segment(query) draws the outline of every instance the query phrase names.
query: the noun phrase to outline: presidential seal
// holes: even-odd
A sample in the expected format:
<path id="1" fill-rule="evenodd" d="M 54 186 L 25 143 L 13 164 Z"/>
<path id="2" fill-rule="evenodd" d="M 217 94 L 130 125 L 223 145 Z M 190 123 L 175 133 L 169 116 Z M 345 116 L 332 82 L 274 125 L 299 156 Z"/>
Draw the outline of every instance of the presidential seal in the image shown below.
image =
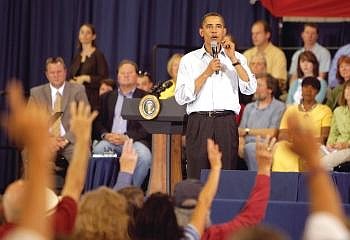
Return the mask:
<path id="1" fill-rule="evenodd" d="M 160 103 L 157 97 L 153 95 L 145 95 L 140 101 L 139 106 L 139 110 L 140 114 L 143 118 L 147 120 L 151 120 L 157 117 L 160 111 Z"/>

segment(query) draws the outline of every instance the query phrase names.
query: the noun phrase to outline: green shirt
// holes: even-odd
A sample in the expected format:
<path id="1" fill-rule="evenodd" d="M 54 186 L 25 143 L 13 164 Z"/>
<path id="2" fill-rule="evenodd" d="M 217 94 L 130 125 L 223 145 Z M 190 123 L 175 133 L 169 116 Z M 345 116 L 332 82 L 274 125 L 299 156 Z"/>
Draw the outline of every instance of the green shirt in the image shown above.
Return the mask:
<path id="1" fill-rule="evenodd" d="M 350 142 L 350 111 L 348 106 L 338 106 L 334 111 L 329 136 L 327 142 L 327 144 Z"/>
<path id="2" fill-rule="evenodd" d="M 327 105 L 331 108 L 332 112 L 338 105 L 338 100 L 340 97 L 343 90 L 344 84 L 344 83 L 342 84 L 337 86 L 329 92 L 328 97 L 327 95 L 327 100 L 326 105 Z"/>

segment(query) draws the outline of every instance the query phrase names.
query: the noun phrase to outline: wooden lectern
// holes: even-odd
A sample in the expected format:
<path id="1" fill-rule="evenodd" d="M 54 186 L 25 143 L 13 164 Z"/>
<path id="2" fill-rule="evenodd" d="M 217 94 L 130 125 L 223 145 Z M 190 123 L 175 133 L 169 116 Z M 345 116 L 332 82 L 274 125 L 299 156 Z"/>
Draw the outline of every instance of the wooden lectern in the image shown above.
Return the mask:
<path id="1" fill-rule="evenodd" d="M 124 119 L 133 120 L 138 120 L 147 131 L 152 134 L 152 154 L 153 156 L 150 181 L 148 189 L 150 193 L 159 191 L 171 194 L 174 188 L 175 184 L 182 180 L 181 161 L 181 138 L 183 130 L 183 123 L 185 112 L 185 106 L 178 105 L 173 97 L 165 100 L 160 100 L 160 111 L 158 116 L 152 120 L 146 120 L 139 114 L 139 105 L 140 99 L 135 98 L 131 99 L 125 99 L 123 105 L 121 114 Z"/>

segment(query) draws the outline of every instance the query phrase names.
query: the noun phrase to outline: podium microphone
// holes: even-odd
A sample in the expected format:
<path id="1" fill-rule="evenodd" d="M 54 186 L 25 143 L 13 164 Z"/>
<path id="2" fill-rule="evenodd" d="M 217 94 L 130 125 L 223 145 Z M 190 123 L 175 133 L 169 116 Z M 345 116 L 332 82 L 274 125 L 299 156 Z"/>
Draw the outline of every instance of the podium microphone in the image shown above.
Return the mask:
<path id="1" fill-rule="evenodd" d="M 165 81 L 165 82 L 156 87 L 152 90 L 152 94 L 156 95 L 158 98 L 159 96 L 161 93 L 161 92 L 165 91 L 165 90 L 173 85 L 173 82 L 171 81 Z"/>
<path id="2" fill-rule="evenodd" d="M 218 48 L 217 41 L 213 40 L 212 42 L 211 40 L 211 46 L 212 54 L 213 58 L 218 58 Z M 215 73 L 218 74 L 219 74 L 219 70 L 216 70 Z"/>

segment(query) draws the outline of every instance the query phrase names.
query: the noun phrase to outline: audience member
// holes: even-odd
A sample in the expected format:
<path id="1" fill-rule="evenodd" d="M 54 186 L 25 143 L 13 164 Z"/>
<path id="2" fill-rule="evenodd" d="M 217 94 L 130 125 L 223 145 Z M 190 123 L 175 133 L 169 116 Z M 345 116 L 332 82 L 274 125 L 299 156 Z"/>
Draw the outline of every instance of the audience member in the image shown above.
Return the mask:
<path id="1" fill-rule="evenodd" d="M 350 239 L 350 234 L 345 224 L 346 216 L 343 210 L 341 199 L 331 178 L 321 165 L 319 150 L 319 142 L 317 138 L 315 138 L 313 123 L 305 121 L 297 115 L 288 117 L 288 128 L 294 133 L 294 137 L 298 139 L 298 141 L 294 141 L 291 146 L 291 150 L 305 162 L 306 170 L 309 172 L 308 177 L 308 187 L 309 191 L 310 207 L 311 212 L 306 221 L 303 240 L 326 240 L 330 239 L 335 240 L 341 240 Z"/>
<path id="2" fill-rule="evenodd" d="M 268 136 L 264 139 L 258 137 L 256 147 L 258 167 L 256 181 L 251 193 L 245 205 L 242 209 L 241 212 L 229 221 L 221 224 L 211 225 L 209 214 L 207 217 L 206 228 L 204 234 L 201 239 L 212 239 L 210 240 L 219 239 L 225 239 L 233 233 L 242 228 L 255 225 L 262 221 L 265 215 L 270 193 L 270 175 L 272 160 L 272 151 L 276 139 Z M 193 213 L 193 209 L 196 205 L 198 200 L 198 195 L 202 187 L 200 182 L 195 179 L 188 179 L 178 183 L 175 187 L 174 195 L 175 203 L 175 211 L 178 222 L 182 227 L 188 224 Z"/>
<path id="3" fill-rule="evenodd" d="M 282 50 L 271 43 L 271 29 L 268 23 L 264 20 L 257 20 L 252 26 L 251 30 L 252 36 L 252 40 L 254 47 L 247 50 L 242 54 L 247 58 L 249 65 L 253 56 L 259 54 L 263 55 L 266 59 L 266 63 L 267 73 L 271 74 L 274 78 L 278 79 L 279 83 L 279 87 L 282 91 L 286 91 L 287 69 L 287 63 L 285 54 Z"/>
<path id="4" fill-rule="evenodd" d="M 79 204 L 79 211 L 72 239 L 81 240 L 79 239 L 90 240 L 100 239 L 109 240 L 126 240 L 130 239 L 128 232 L 128 227 L 129 219 L 127 201 L 122 195 L 106 187 L 101 187 L 96 190 L 86 193 L 83 195 Z"/>
<path id="5" fill-rule="evenodd" d="M 115 81 L 112 79 L 102 79 L 101 82 L 99 89 L 99 96 L 100 96 L 107 92 L 113 91 L 115 87 Z"/>
<path id="6" fill-rule="evenodd" d="M 53 154 L 48 147 L 43 147 L 43 142 L 46 143 L 50 141 L 50 137 L 48 133 L 49 123 L 49 117 L 43 106 L 39 104 L 37 105 L 26 106 L 22 86 L 16 82 L 11 82 L 8 86 L 8 95 L 9 115 L 6 123 L 9 136 L 18 146 L 24 146 L 27 150 L 27 181 L 26 179 L 27 190 L 22 192 L 22 200 L 14 203 L 12 207 L 17 203 L 22 203 L 12 210 L 8 209 L 11 201 L 5 193 L 4 197 L 5 217 L 9 220 L 14 220 L 15 223 L 8 223 L 1 226 L 0 233 L 0 238 L 3 239 L 6 234 L 8 238 L 16 239 L 31 239 L 29 237 L 43 239 L 51 239 L 52 235 L 51 226 L 46 218 L 46 207 L 45 190 L 47 186 L 51 186 L 52 182 L 49 171 L 48 162 L 53 159 Z M 19 227 L 15 229 L 15 224 Z"/>
<path id="7" fill-rule="evenodd" d="M 282 117 L 280 127 L 278 139 L 280 141 L 276 144 L 276 148 L 273 155 L 273 164 L 272 171 L 289 172 L 296 172 L 304 170 L 304 166 L 296 154 L 289 149 L 291 145 L 300 140 L 295 136 L 293 131 L 288 129 L 287 119 L 291 116 L 299 116 L 304 123 L 310 122 L 312 123 L 315 137 L 317 137 L 320 143 L 324 144 L 328 136 L 332 117 L 332 111 L 328 106 L 317 103 L 315 98 L 320 88 L 320 81 L 315 77 L 306 77 L 302 82 L 302 102 L 297 105 L 289 105 Z"/>
<path id="8" fill-rule="evenodd" d="M 174 96 L 178 72 L 180 61 L 183 55 L 183 54 L 176 53 L 172 55 L 168 61 L 167 66 L 167 71 L 170 77 L 170 79 L 166 81 L 168 81 L 172 82 L 172 85 L 163 92 L 161 93 L 159 98 L 162 99 L 166 99 L 171 97 Z"/>
<path id="9" fill-rule="evenodd" d="M 238 124 L 233 120 L 239 113 L 241 107 L 239 101 L 239 90 L 244 94 L 253 94 L 256 89 L 256 79 L 249 69 L 246 58 L 235 50 L 235 45 L 230 41 L 224 38 L 227 31 L 224 19 L 221 15 L 215 12 L 210 12 L 203 16 L 199 30 L 199 33 L 204 42 L 202 48 L 193 51 L 185 55 L 181 60 L 179 68 L 175 94 L 175 98 L 178 104 L 183 105 L 187 105 L 186 110 L 188 115 L 188 122 L 186 130 L 186 146 L 187 168 L 187 176 L 191 178 L 199 178 L 201 169 L 208 168 L 208 163 L 205 145 L 207 137 L 212 137 L 216 139 L 223 153 L 223 169 L 236 169 L 238 157 Z M 217 50 L 218 58 L 214 57 L 217 51 L 212 51 L 211 44 L 213 40 L 217 41 Z"/>
<path id="10" fill-rule="evenodd" d="M 142 239 L 200 239 L 200 238 L 204 231 L 207 217 L 213 200 L 216 193 L 219 181 L 221 168 L 221 159 L 222 155 L 218 146 L 211 139 L 207 139 L 207 150 L 211 168 L 208 178 L 203 188 L 199 194 L 198 201 L 193 211 L 190 222 L 182 229 L 177 222 L 177 221 L 174 211 L 174 204 L 170 197 L 166 194 L 160 193 L 153 193 L 145 202 L 136 219 L 135 232 L 135 239 L 141 240 Z"/>
<path id="11" fill-rule="evenodd" d="M 74 57 L 71 64 L 70 69 L 70 77 L 73 79 L 70 81 L 85 85 L 87 96 L 92 109 L 97 109 L 99 106 L 99 88 L 101 83 L 101 79 L 108 78 L 108 66 L 105 58 L 102 52 L 97 48 L 96 43 L 96 33 L 95 28 L 92 24 L 86 23 L 80 27 L 78 38 L 78 51 Z"/>
<path id="12" fill-rule="evenodd" d="M 74 135 L 76 139 L 76 143 L 74 148 L 72 160 L 68 170 L 64 187 L 63 187 L 61 199 L 57 206 L 53 206 L 58 202 L 57 198 L 51 197 L 51 200 L 49 204 L 45 204 L 47 209 L 46 212 L 52 216 L 54 232 L 56 236 L 67 235 L 72 233 L 77 213 L 77 204 L 84 186 L 88 163 L 89 155 L 90 138 L 92 125 L 92 122 L 97 115 L 97 112 L 90 113 L 90 106 L 84 104 L 84 102 L 80 102 L 78 106 L 75 102 L 71 104 L 71 131 Z M 9 185 L 5 193 L 5 210 L 9 224 L 1 226 L 0 231 L 0 236 L 4 235 L 11 229 L 15 227 L 22 213 L 22 209 L 26 200 L 26 193 L 30 187 L 29 183 L 26 181 L 20 180 Z M 28 106 L 29 110 L 35 109 L 38 106 L 33 104 Z M 28 153 L 28 161 L 29 159 L 29 151 Z M 46 160 L 47 164 L 50 161 Z M 30 161 L 27 165 L 30 166 Z"/>
<path id="13" fill-rule="evenodd" d="M 332 61 L 328 77 L 328 83 L 330 88 L 333 88 L 340 84 L 339 81 L 342 81 L 335 75 L 337 75 L 338 67 L 338 61 L 340 57 L 344 55 L 349 56 L 350 56 L 350 43 L 339 48 L 335 54 L 332 60 Z"/>
<path id="14" fill-rule="evenodd" d="M 141 126 L 140 122 L 133 120 L 124 120 L 121 115 L 122 106 L 125 98 L 140 98 L 146 95 L 147 93 L 137 88 L 136 89 L 137 75 L 137 64 L 130 60 L 123 60 L 119 65 L 117 71 L 118 88 L 102 96 L 101 101 L 100 112 L 95 123 L 95 129 L 99 136 L 100 140 L 93 148 L 93 153 L 98 154 L 102 154 L 108 151 L 112 151 L 120 155 L 125 141 L 131 137 L 134 141 L 134 147 L 138 157 L 136 168 L 133 177 L 133 185 L 137 186 L 141 186 L 147 175 L 151 165 L 151 161 L 152 157 L 150 149 L 151 143 L 151 135 Z"/>
<path id="15" fill-rule="evenodd" d="M 338 165 L 344 162 L 350 161 L 350 81 L 348 81 L 344 84 L 340 99 L 339 100 L 340 106 L 334 110 L 330 131 L 327 141 L 327 152 L 322 158 L 322 163 L 326 166 L 327 170 L 331 170 Z"/>
<path id="16" fill-rule="evenodd" d="M 257 87 L 255 95 L 256 102 L 251 103 L 246 106 L 243 115 L 239 128 L 239 154 L 244 158 L 249 170 L 257 171 L 256 152 L 255 153 L 256 146 L 256 136 L 261 136 L 266 137 L 267 135 L 272 136 L 277 136 L 279 126 L 282 115 L 285 109 L 285 104 L 277 100 L 273 97 L 274 93 L 278 87 L 278 82 L 271 75 L 266 74 L 256 75 L 257 81 Z"/>
<path id="17" fill-rule="evenodd" d="M 286 103 L 289 104 L 299 104 L 301 100 L 301 85 L 303 78 L 308 77 L 318 77 L 319 73 L 319 63 L 315 55 L 310 51 L 305 51 L 299 54 L 298 61 L 297 73 L 298 79 L 292 83 L 288 92 L 288 95 Z M 325 80 L 318 78 L 320 82 L 321 86 L 320 90 L 316 96 L 316 101 L 322 104 L 325 99 L 327 92 L 327 84 Z"/>
<path id="18" fill-rule="evenodd" d="M 345 83 L 350 80 L 350 56 L 341 56 L 338 61 L 337 68 L 337 73 L 336 75 L 339 80 L 339 85 L 334 88 L 330 91 L 329 92 L 327 98 L 327 103 L 326 103 L 333 111 L 338 105 L 339 99 L 343 90 L 344 86 Z"/>
<path id="19" fill-rule="evenodd" d="M 147 72 L 139 71 L 138 73 L 137 84 L 137 88 L 138 88 L 146 92 L 151 92 L 153 87 L 153 81 L 149 73 Z"/>
<path id="20" fill-rule="evenodd" d="M 48 144 L 52 151 L 56 152 L 56 159 L 64 157 L 66 161 L 71 162 L 73 151 L 76 141 L 73 133 L 71 130 L 71 114 L 69 106 L 72 102 L 77 102 L 81 101 L 88 105 L 88 100 L 83 86 L 66 81 L 66 76 L 67 72 L 63 59 L 59 57 L 56 58 L 48 58 L 46 62 L 46 76 L 49 82 L 49 83 L 38 86 L 31 89 L 28 105 L 33 104 L 42 104 L 48 112 L 52 114 L 50 119 L 52 123 L 50 129 L 52 137 L 51 144 Z M 63 184 L 64 176 L 57 174 L 56 179 L 56 189 L 60 190 Z M 26 153 L 24 149 L 24 160 Z"/>
<path id="21" fill-rule="evenodd" d="M 319 32 L 318 26 L 314 23 L 305 23 L 304 26 L 303 32 L 300 34 L 304 44 L 303 47 L 295 52 L 292 57 L 291 64 L 289 71 L 290 76 L 291 75 L 289 83 L 290 84 L 294 83 L 292 82 L 297 79 L 297 68 L 299 55 L 306 50 L 311 51 L 314 53 L 319 63 L 319 73 L 318 77 L 321 79 L 326 79 L 326 75 L 329 70 L 331 60 L 331 56 L 329 51 L 324 47 L 317 43 Z"/>

